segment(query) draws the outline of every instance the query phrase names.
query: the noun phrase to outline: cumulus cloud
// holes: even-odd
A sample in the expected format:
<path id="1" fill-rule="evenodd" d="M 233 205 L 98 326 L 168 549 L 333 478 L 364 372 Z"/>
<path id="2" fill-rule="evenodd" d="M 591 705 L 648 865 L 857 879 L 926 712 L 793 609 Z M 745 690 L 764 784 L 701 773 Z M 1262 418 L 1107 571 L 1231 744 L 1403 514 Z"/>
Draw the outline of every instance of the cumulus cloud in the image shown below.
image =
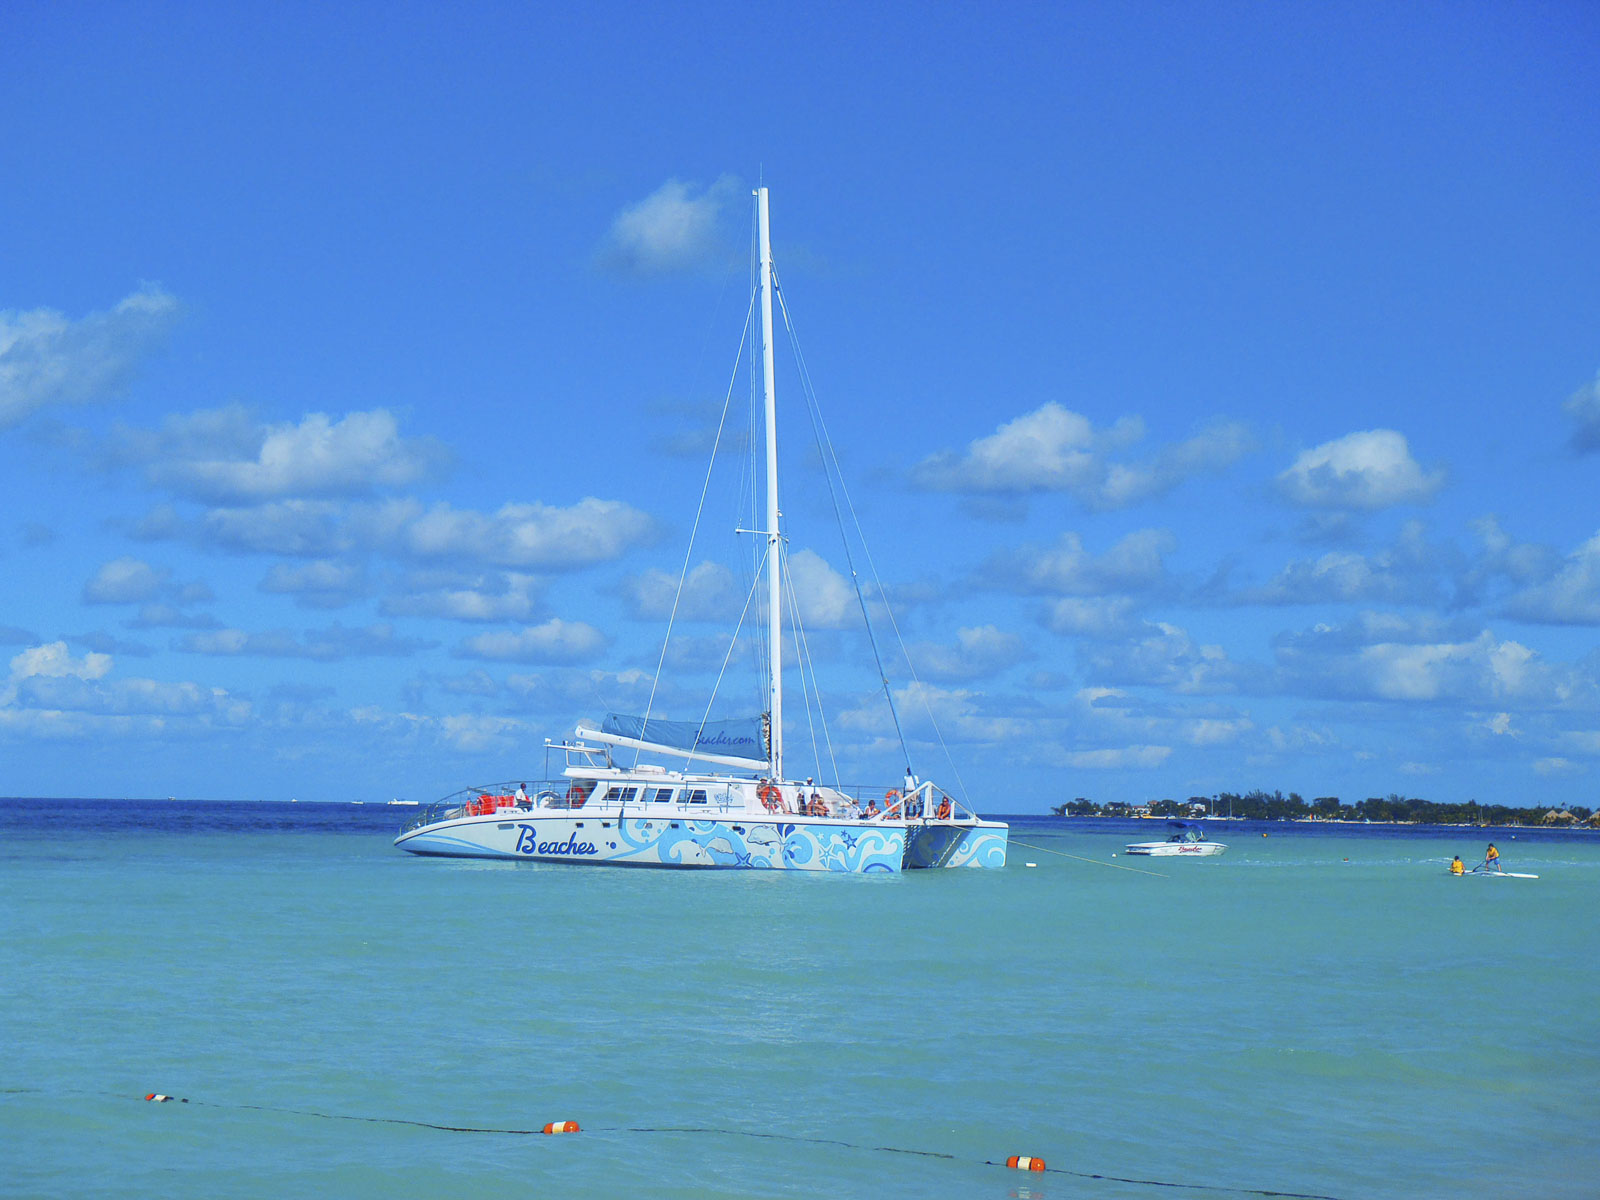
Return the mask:
<path id="1" fill-rule="evenodd" d="M 687 621 L 725 621 L 737 618 L 744 602 L 743 589 L 737 586 L 732 572 L 720 563 L 703 562 L 689 570 L 683 579 L 682 594 L 678 594 L 679 576 L 662 570 L 650 569 L 624 583 L 623 590 L 635 617 L 648 620 L 665 620 L 674 613 L 674 601 L 676 597 L 676 619 Z"/>
<path id="2" fill-rule="evenodd" d="M 225 629 L 186 635 L 175 647 L 185 652 L 217 656 L 304 659 L 325 662 L 364 657 L 409 657 L 437 643 L 398 636 L 391 625 L 381 624 L 366 627 L 346 628 L 336 623 L 326 630 L 297 632 L 284 629 L 250 632 L 237 629 Z"/>
<path id="3" fill-rule="evenodd" d="M 316 560 L 302 565 L 274 564 L 258 585 L 259 590 L 266 593 L 292 596 L 301 606 L 318 609 L 341 608 L 366 593 L 365 573 L 358 564 L 321 560 Z"/>
<path id="4" fill-rule="evenodd" d="M 541 503 L 507 504 L 492 514 L 456 509 L 441 502 L 404 525 L 398 532 L 398 542 L 405 552 L 418 559 L 479 561 L 505 567 L 548 568 L 577 567 L 611 560 L 655 534 L 654 522 L 644 513 L 620 501 L 586 498 L 562 508 Z"/>
<path id="5" fill-rule="evenodd" d="M 1246 673 L 1239 665 L 1232 662 L 1221 645 L 1196 643 L 1184 629 L 1164 622 L 1146 623 L 1144 636 L 1124 642 L 1098 644 L 1083 651 L 1082 662 L 1089 675 L 1099 684 L 1156 686 L 1180 694 L 1204 694 L 1237 691 Z"/>
<path id="6" fill-rule="evenodd" d="M 0 311 L 0 429 L 14 426 L 39 409 L 56 404 L 80 403 L 106 398 L 124 386 L 138 365 L 164 338 L 178 314 L 178 301 L 158 287 L 149 284 L 119 302 L 113 309 L 73 321 L 54 310 Z"/>
<path id="7" fill-rule="evenodd" d="M 191 521 L 169 507 L 157 508 L 129 528 L 130 535 L 145 540 L 189 540 L 210 549 L 303 558 L 333 558 L 368 551 L 384 551 L 402 559 L 428 563 L 474 564 L 512 568 L 572 569 L 609 561 L 655 536 L 657 526 L 648 515 L 623 502 L 586 498 L 566 507 L 538 503 L 505 505 L 493 513 L 457 509 L 443 502 L 426 509 L 415 500 L 399 499 L 371 503 L 292 499 L 245 507 L 213 507 Z"/>
<path id="8" fill-rule="evenodd" d="M 1570 553 L 1550 578 L 1516 593 L 1505 605 L 1506 614 L 1522 620 L 1547 624 L 1588 625 L 1600 624 L 1600 532 Z"/>
<path id="9" fill-rule="evenodd" d="M 1102 597 L 1065 597 L 1051 602 L 1044 614 L 1044 624 L 1054 632 L 1066 635 L 1101 638 L 1125 636 L 1141 627 L 1142 621 L 1137 617 L 1133 598 L 1125 596 L 1106 596 Z"/>
<path id="10" fill-rule="evenodd" d="M 137 678 L 112 679 L 113 658 L 108 654 L 92 652 L 74 658 L 63 640 L 27 649 L 11 659 L 9 677 L 0 691 L 0 729 L 35 737 L 78 737 L 125 732 L 159 732 L 167 730 L 170 718 L 192 718 L 204 724 L 238 724 L 250 716 L 250 705 L 223 690 L 186 682 L 168 682 Z M 146 718 L 132 725 L 129 718 Z"/>
<path id="11" fill-rule="evenodd" d="M 171 573 L 169 569 L 158 570 L 142 560 L 130 557 L 123 557 L 105 563 L 83 587 L 82 598 L 85 604 L 125 604 L 151 601 L 161 595 L 169 582 Z"/>
<path id="12" fill-rule="evenodd" d="M 538 663 L 569 663 L 592 657 L 606 646 L 605 637 L 598 629 L 584 622 L 552 618 L 542 624 L 517 630 L 489 632 L 467 639 L 454 652 L 459 657 L 484 660 Z"/>
<path id="13" fill-rule="evenodd" d="M 1564 403 L 1563 410 L 1574 425 L 1569 441 L 1570 448 L 1581 455 L 1600 451 L 1600 372 L 1595 379 L 1572 394 Z"/>
<path id="14" fill-rule="evenodd" d="M 1163 448 L 1145 461 L 1121 461 L 1113 456 L 1144 437 L 1143 423 L 1126 417 L 1107 429 L 1096 430 L 1089 419 L 1052 402 L 1000 426 L 995 433 L 974 441 L 960 454 L 945 452 L 929 457 L 912 470 L 912 481 L 930 490 L 995 494 L 1068 493 L 1091 510 L 1119 509 L 1164 493 L 1197 474 L 1224 470 L 1249 450 L 1251 440 L 1245 426 L 1219 422 L 1186 441 Z"/>
<path id="15" fill-rule="evenodd" d="M 1273 605 L 1387 602 L 1431 603 L 1440 600 L 1439 557 L 1428 545 L 1423 526 L 1415 521 L 1406 524 L 1393 546 L 1372 554 L 1333 550 L 1314 559 L 1289 563 L 1264 587 L 1247 590 L 1239 598 L 1243 603 Z"/>
<path id="16" fill-rule="evenodd" d="M 1029 657 L 1029 651 L 1020 636 L 1002 631 L 992 625 L 959 629 L 955 646 L 925 643 L 911 648 L 909 654 L 918 674 L 928 679 L 950 682 L 966 682 L 995 675 Z"/>
<path id="17" fill-rule="evenodd" d="M 337 420 L 324 413 L 309 413 L 297 423 L 261 424 L 240 407 L 170 416 L 159 431 L 118 430 L 116 459 L 139 464 L 151 483 L 212 504 L 252 503 L 288 497 L 357 495 L 413 484 L 433 473 L 449 457 L 442 444 L 432 438 L 402 438 L 395 417 L 384 409 L 351 413 Z"/>
<path id="18" fill-rule="evenodd" d="M 1342 509 L 1375 510 L 1401 505 L 1429 502 L 1445 481 L 1443 469 L 1426 473 L 1411 455 L 1406 438 L 1396 431 L 1382 429 L 1352 433 L 1303 452 L 1278 478 L 1279 489 L 1290 502 L 1309 507 Z"/>
<path id="19" fill-rule="evenodd" d="M 672 178 L 646 198 L 624 209 L 614 220 L 597 258 L 603 266 L 620 273 L 653 276 L 728 262 L 734 240 L 724 215 L 741 190 L 735 178 L 725 175 L 704 188 Z"/>
<path id="20" fill-rule="evenodd" d="M 130 625 L 137 628 L 170 627 L 204 628 L 215 627 L 216 621 L 209 616 L 186 611 L 179 606 L 208 602 L 214 599 L 211 589 L 202 582 L 179 583 L 173 580 L 171 568 L 153 566 L 143 560 L 125 556 L 103 564 L 83 588 L 82 599 L 85 604 L 138 604 L 142 606 Z"/>
<path id="21" fill-rule="evenodd" d="M 1593 684 L 1569 669 L 1547 663 L 1532 649 L 1484 630 L 1473 637 L 1447 640 L 1422 640 L 1418 629 L 1399 628 L 1400 638 L 1388 637 L 1381 623 L 1360 634 L 1339 626 L 1320 625 L 1307 632 L 1277 639 L 1274 647 L 1282 686 L 1288 691 L 1346 699 L 1415 702 L 1467 703 L 1486 707 L 1516 701 L 1525 704 L 1562 705 L 1593 692 Z"/>
<path id="22" fill-rule="evenodd" d="M 1074 767 L 1086 769 L 1112 769 L 1135 768 L 1149 769 L 1161 766 L 1171 754 L 1171 747 L 1156 745 L 1135 745 L 1117 748 L 1107 748 L 1070 752 L 1065 756 L 1068 764 Z"/>
<path id="23" fill-rule="evenodd" d="M 802 626 L 808 629 L 836 629 L 855 623 L 859 609 L 854 590 L 847 580 L 814 551 L 807 549 L 788 554 L 786 561 L 789 584 L 793 594 Z"/>
<path id="24" fill-rule="evenodd" d="M 433 584 L 425 583 L 405 593 L 384 598 L 379 608 L 388 615 L 422 616 L 469 622 L 487 622 L 530 619 L 541 606 L 545 583 L 536 576 L 515 572 L 497 573 Z"/>
<path id="25" fill-rule="evenodd" d="M 1083 596 L 1097 596 L 1158 590 L 1168 582 L 1163 557 L 1175 548 L 1175 539 L 1166 531 L 1147 529 L 1128 534 L 1102 555 L 1095 555 L 1086 550 L 1080 535 L 1071 531 L 1062 533 L 1053 547 L 1044 548 L 1028 545 L 994 555 L 981 572 L 984 584 L 1037 593 Z"/>

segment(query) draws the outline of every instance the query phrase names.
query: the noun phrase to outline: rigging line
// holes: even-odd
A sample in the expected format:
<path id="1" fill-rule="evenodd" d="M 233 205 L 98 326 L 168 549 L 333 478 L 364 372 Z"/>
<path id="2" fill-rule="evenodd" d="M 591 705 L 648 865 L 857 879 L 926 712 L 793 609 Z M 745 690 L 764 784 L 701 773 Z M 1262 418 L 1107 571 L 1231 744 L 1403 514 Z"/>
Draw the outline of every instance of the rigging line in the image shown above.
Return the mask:
<path id="1" fill-rule="evenodd" d="M 1100 866 L 1163 878 L 1169 878 L 1169 876 L 1156 872 L 1129 867 L 1118 864 L 1111 864 L 1102 861 L 1027 843 L 1023 843 L 1012 839 L 1011 844 L 1045 853 L 1053 854 Z"/>
<path id="2" fill-rule="evenodd" d="M 733 636 L 725 653 L 721 667 L 713 684 L 710 697 L 700 723 L 700 729 L 703 730 L 710 717 L 711 710 L 715 703 L 716 696 L 738 641 L 739 630 L 743 628 L 744 620 L 749 611 L 760 581 L 759 573 L 749 591 Z"/>
<path id="3" fill-rule="evenodd" d="M 653 703 L 682 595 L 718 452 L 740 366 L 741 354 L 736 356 L 735 367 L 728 386 L 702 488 L 671 611 L 643 719 L 643 730 L 647 731 Z M 752 292 L 740 345 L 742 349 L 749 330 L 756 298 Z M 634 766 L 638 764 L 641 748 L 634 748 Z"/>
<path id="4" fill-rule="evenodd" d="M 811 738 L 817 779 L 822 779 L 821 754 L 816 735 L 816 725 L 820 723 L 835 783 L 839 782 L 839 774 L 822 699 L 821 687 L 814 660 L 810 654 L 791 571 L 785 571 L 784 576 L 789 598 L 789 609 L 796 647 L 796 660 L 801 669 L 802 691 L 806 701 L 806 710 Z M 816 722 L 812 721 L 812 701 L 814 697 L 816 710 Z M 810 690 L 806 689 L 806 669 L 810 670 Z M 787 557 L 786 544 L 782 552 Z"/>
<path id="5" fill-rule="evenodd" d="M 903 755 L 909 764 L 910 754 L 863 594 L 834 484 L 834 474 L 839 476 L 839 492 L 843 492 L 849 507 L 848 494 L 844 486 L 842 470 L 831 447 L 815 396 L 815 391 L 781 287 L 774 273 L 774 290 L 802 381 L 802 386 L 823 466 L 831 502 L 840 532 L 842 545 L 869 641 Z M 862 550 L 870 561 L 858 520 L 856 520 L 857 537 L 862 539 Z M 881 582 L 878 592 L 882 598 Z"/>
<path id="6" fill-rule="evenodd" d="M 783 571 L 783 582 L 787 594 L 791 633 L 794 639 L 796 664 L 799 669 L 803 704 L 807 719 L 813 755 L 815 774 L 813 778 L 821 778 L 820 758 L 812 709 L 812 690 L 807 684 L 807 657 L 797 596 L 791 572 Z M 787 549 L 780 543 L 780 563 L 787 557 Z M 817 701 L 820 708 L 820 693 L 818 689 Z M 815 672 L 813 667 L 812 680 L 815 684 Z"/>
<path id="7" fill-rule="evenodd" d="M 843 472 L 834 453 L 833 458 L 834 469 L 838 475 L 840 492 L 844 495 L 846 507 L 850 513 L 863 554 L 878 590 L 878 597 L 882 604 L 924 709 L 957 783 L 957 789 L 964 804 L 971 808 L 970 796 L 960 771 L 922 686 L 914 664 L 906 647 L 904 637 L 900 631 L 881 579 L 878 573 L 853 503 L 850 499 Z M 795 339 L 795 352 L 803 377 L 810 387 L 809 373 L 798 346 L 797 338 L 791 329 L 791 337 Z M 822 437 L 831 449 L 832 444 L 826 433 L 825 421 L 821 414 L 820 404 L 816 404 L 814 419 L 822 428 Z M 897 712 L 895 718 L 897 734 L 900 728 Z M 888 692 L 888 681 L 885 675 L 885 688 Z M 891 695 L 890 702 L 892 712 L 894 707 Z M 786 322 L 789 314 L 784 309 Z M 909 760 L 909 749 L 905 752 Z M 901 739 L 904 750 L 903 734 Z"/>

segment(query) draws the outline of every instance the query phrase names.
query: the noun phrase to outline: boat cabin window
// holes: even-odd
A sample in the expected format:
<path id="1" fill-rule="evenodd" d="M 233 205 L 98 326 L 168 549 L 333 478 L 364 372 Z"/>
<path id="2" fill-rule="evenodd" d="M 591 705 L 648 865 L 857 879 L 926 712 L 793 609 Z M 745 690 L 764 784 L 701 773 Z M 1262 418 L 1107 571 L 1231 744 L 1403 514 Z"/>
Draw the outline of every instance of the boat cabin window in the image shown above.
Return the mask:
<path id="1" fill-rule="evenodd" d="M 606 799 L 613 802 L 624 803 L 632 802 L 637 794 L 637 787 L 627 787 L 611 786 Z"/>
<path id="2" fill-rule="evenodd" d="M 673 792 L 673 788 L 657 788 L 653 797 L 653 802 L 658 803 L 663 803 L 668 802 L 672 798 Z"/>
<path id="3" fill-rule="evenodd" d="M 691 804 L 707 804 L 707 794 L 705 790 L 701 789 L 695 789 L 689 792 L 687 802 Z"/>

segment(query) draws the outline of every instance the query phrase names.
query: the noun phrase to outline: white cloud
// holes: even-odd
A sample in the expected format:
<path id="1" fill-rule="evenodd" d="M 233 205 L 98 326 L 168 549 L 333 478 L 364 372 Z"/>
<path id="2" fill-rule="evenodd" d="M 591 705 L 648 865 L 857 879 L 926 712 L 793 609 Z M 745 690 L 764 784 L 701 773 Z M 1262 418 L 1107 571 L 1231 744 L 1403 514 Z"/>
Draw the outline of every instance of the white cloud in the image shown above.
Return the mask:
<path id="1" fill-rule="evenodd" d="M 392 626 L 382 624 L 348 629 L 337 623 L 328 629 L 298 633 L 283 628 L 252 633 L 237 629 L 225 629 L 187 635 L 175 647 L 181 651 L 207 655 L 302 659 L 330 662 L 359 657 L 408 657 L 433 646 L 431 642 L 397 636 Z"/>
<path id="2" fill-rule="evenodd" d="M 1146 462 L 1116 462 L 1112 455 L 1144 437 L 1143 424 L 1136 418 L 1125 418 L 1106 430 L 1096 430 L 1087 418 L 1052 401 L 1001 426 L 992 434 L 973 441 L 962 455 L 946 452 L 927 458 L 912 471 L 913 480 L 921 486 L 940 491 L 998 493 L 1066 492 L 1093 510 L 1118 509 L 1166 492 L 1196 474 L 1226 469 L 1247 451 L 1251 440 L 1243 425 L 1220 422 L 1187 441 L 1164 448 Z"/>
<path id="3" fill-rule="evenodd" d="M 1577 453 L 1584 454 L 1600 451 L 1600 372 L 1594 380 L 1579 389 L 1564 402 L 1563 411 L 1575 424 L 1568 443 Z"/>
<path id="4" fill-rule="evenodd" d="M 1406 438 L 1396 431 L 1383 429 L 1352 433 L 1304 452 L 1277 478 L 1281 491 L 1291 502 L 1311 507 L 1371 510 L 1429 501 L 1444 483 L 1444 470 L 1425 472 L 1411 455 Z"/>
<path id="5" fill-rule="evenodd" d="M 496 661 L 511 661 L 537 663 L 569 663 L 591 657 L 605 646 L 605 637 L 600 631 L 587 623 L 553 618 L 538 626 L 526 627 L 516 632 L 502 631 L 486 633 L 467 639 L 454 651 L 458 657 Z"/>
<path id="6" fill-rule="evenodd" d="M 1134 601 L 1128 596 L 1107 596 L 1103 597 L 1065 597 L 1051 602 L 1043 617 L 1046 626 L 1059 634 L 1103 638 L 1124 636 L 1138 629 L 1141 623 L 1135 613 Z"/>
<path id="7" fill-rule="evenodd" d="M 1156 686 L 1181 694 L 1200 694 L 1236 691 L 1246 673 L 1231 661 L 1223 648 L 1215 644 L 1198 644 L 1181 628 L 1164 622 L 1146 623 L 1147 635 L 1135 641 L 1097 644 L 1083 653 L 1084 665 L 1096 682 L 1125 685 L 1140 684 Z"/>
<path id="8" fill-rule="evenodd" d="M 698 268 L 726 260 L 733 242 L 730 230 L 724 228 L 724 211 L 741 190 L 735 178 L 725 175 L 703 189 L 675 179 L 669 180 L 647 198 L 624 209 L 614 221 L 599 254 L 600 263 L 616 271 L 640 275 L 657 275 Z"/>
<path id="9" fill-rule="evenodd" d="M 421 588 L 402 595 L 387 597 L 379 607 L 390 615 L 423 616 L 470 622 L 486 622 L 530 619 L 540 607 L 545 585 L 538 577 L 524 573 L 511 572 L 485 575 L 454 585 Z"/>
<path id="10" fill-rule="evenodd" d="M 1393 546 L 1368 555 L 1349 551 L 1331 551 L 1313 559 L 1289 563 L 1264 587 L 1245 591 L 1239 598 L 1243 603 L 1277 605 L 1376 602 L 1436 603 L 1439 599 L 1438 555 L 1429 548 L 1421 522 L 1407 522 Z"/>
<path id="11" fill-rule="evenodd" d="M 786 559 L 789 582 L 803 627 L 809 630 L 840 628 L 858 621 L 859 608 L 855 593 L 849 582 L 814 551 L 806 549 L 789 554 Z"/>
<path id="12" fill-rule="evenodd" d="M 97 680 L 107 675 L 113 666 L 111 655 L 90 652 L 80 659 L 73 658 L 64 640 L 29 648 L 13 657 L 10 662 L 10 679 L 12 683 L 34 677 L 63 678 L 69 677 L 84 680 Z"/>
<path id="13" fill-rule="evenodd" d="M 289 499 L 248 507 L 213 508 L 191 523 L 169 508 L 156 509 L 132 528 L 132 535 L 149 540 L 186 538 L 212 549 L 320 559 L 376 550 L 425 563 L 481 564 L 494 567 L 568 569 L 609 561 L 653 537 L 657 527 L 648 515 L 623 502 L 586 498 L 566 508 L 541 504 L 509 504 L 492 513 L 456 509 L 443 502 L 425 510 L 416 500 L 398 499 L 374 503 Z"/>
<path id="14" fill-rule="evenodd" d="M 1044 549 L 1029 545 L 996 554 L 983 568 L 984 582 L 1034 592 L 1082 596 L 1101 596 L 1129 592 L 1149 592 L 1167 582 L 1163 557 L 1175 548 L 1175 539 L 1166 531 L 1147 529 L 1128 534 L 1099 557 L 1085 550 L 1080 534 L 1070 531 L 1062 533 L 1053 547 Z"/>
<path id="15" fill-rule="evenodd" d="M 950 682 L 964 682 L 995 675 L 1029 656 L 1029 652 L 1022 639 L 1015 634 L 1004 632 L 992 625 L 958 629 L 955 647 L 925 643 L 909 649 L 911 660 L 919 675 L 925 678 Z"/>
<path id="16" fill-rule="evenodd" d="M 1149 769 L 1161 766 L 1171 754 L 1171 747 L 1156 745 L 1134 745 L 1120 748 L 1108 748 L 1070 752 L 1065 756 L 1068 764 L 1074 767 L 1085 769 L 1112 769 L 1135 768 Z"/>
<path id="17" fill-rule="evenodd" d="M 351 413 L 337 420 L 323 413 L 309 413 L 297 424 L 260 425 L 240 407 L 169 417 L 159 432 L 119 430 L 118 458 L 141 463 L 150 482 L 211 503 L 250 503 L 289 497 L 356 495 L 412 484 L 431 474 L 448 457 L 442 445 L 432 438 L 402 438 L 395 417 L 383 409 Z"/>
<path id="18" fill-rule="evenodd" d="M 678 595 L 679 576 L 659 569 L 651 569 L 625 582 L 623 589 L 635 617 L 648 620 L 664 620 L 674 613 L 674 599 L 677 598 L 676 619 L 686 621 L 729 621 L 737 618 L 743 604 L 742 589 L 737 586 L 732 572 L 720 563 L 702 562 L 689 570 L 683 579 L 682 595 Z"/>
<path id="19" fill-rule="evenodd" d="M 565 508 L 536 503 L 506 504 L 491 515 L 439 503 L 398 530 L 398 542 L 407 554 L 418 559 L 476 561 L 507 567 L 556 568 L 583 566 L 614 559 L 654 534 L 654 523 L 646 514 L 620 501 L 601 500 L 590 497 Z"/>
<path id="20" fill-rule="evenodd" d="M 1276 648 L 1281 685 L 1288 690 L 1348 699 L 1435 703 L 1554 705 L 1593 700 L 1594 684 L 1570 669 L 1544 662 L 1535 651 L 1516 641 L 1499 639 L 1487 629 L 1470 638 L 1450 641 L 1386 640 L 1376 628 L 1365 635 L 1376 639 L 1365 644 L 1346 627 L 1320 626 L 1303 634 L 1279 639 Z"/>
<path id="21" fill-rule="evenodd" d="M 1507 615 L 1528 621 L 1552 624 L 1585 625 L 1600 624 L 1600 532 L 1571 553 L 1551 577 L 1514 595 L 1504 607 Z"/>
<path id="22" fill-rule="evenodd" d="M 189 682 L 170 682 L 136 678 L 116 680 L 109 677 L 114 663 L 110 655 L 95 652 L 74 659 L 63 641 L 32 647 L 11 659 L 9 680 L 0 691 L 0 729 L 27 737 L 62 738 L 167 732 L 170 718 L 192 718 L 205 725 L 239 725 L 251 715 L 250 705 L 222 689 Z"/>
<path id="23" fill-rule="evenodd" d="M 317 560 L 297 566 L 281 563 L 273 565 L 258 586 L 260 591 L 272 594 L 292 595 L 304 607 L 323 609 L 342 607 L 365 593 L 366 588 L 364 572 L 359 565 L 326 560 Z"/>
<path id="24" fill-rule="evenodd" d="M 93 313 L 76 322 L 53 310 L 0 311 L 0 430 L 17 424 L 32 413 L 49 405 L 100 400 L 123 387 L 139 362 L 163 339 L 179 312 L 176 300 L 158 287 L 148 285 L 119 302 L 110 312 Z"/>
<path id="25" fill-rule="evenodd" d="M 167 587 L 171 574 L 170 569 L 157 570 L 144 561 L 130 557 L 122 557 L 103 564 L 83 588 L 82 599 L 85 604 L 126 604 L 152 601 L 163 594 Z"/>
<path id="26" fill-rule="evenodd" d="M 1533 764 L 1533 771 L 1543 777 L 1554 777 L 1573 776 L 1585 773 L 1587 769 L 1584 765 L 1574 763 L 1564 757 L 1547 757 L 1536 760 Z"/>

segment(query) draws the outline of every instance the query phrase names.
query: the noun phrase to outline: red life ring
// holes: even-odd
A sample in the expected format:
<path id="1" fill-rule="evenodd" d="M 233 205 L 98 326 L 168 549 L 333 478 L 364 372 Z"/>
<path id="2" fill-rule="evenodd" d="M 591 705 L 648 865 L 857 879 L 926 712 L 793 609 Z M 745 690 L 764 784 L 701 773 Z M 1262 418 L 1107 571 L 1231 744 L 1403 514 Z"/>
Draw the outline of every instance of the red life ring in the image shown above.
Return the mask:
<path id="1" fill-rule="evenodd" d="M 768 811 L 774 812 L 781 811 L 783 807 L 781 792 L 775 785 L 767 784 L 758 789 L 758 796 Z"/>
<path id="2" fill-rule="evenodd" d="M 579 785 L 570 786 L 566 794 L 567 803 L 570 808 L 582 807 L 589 793 Z"/>

